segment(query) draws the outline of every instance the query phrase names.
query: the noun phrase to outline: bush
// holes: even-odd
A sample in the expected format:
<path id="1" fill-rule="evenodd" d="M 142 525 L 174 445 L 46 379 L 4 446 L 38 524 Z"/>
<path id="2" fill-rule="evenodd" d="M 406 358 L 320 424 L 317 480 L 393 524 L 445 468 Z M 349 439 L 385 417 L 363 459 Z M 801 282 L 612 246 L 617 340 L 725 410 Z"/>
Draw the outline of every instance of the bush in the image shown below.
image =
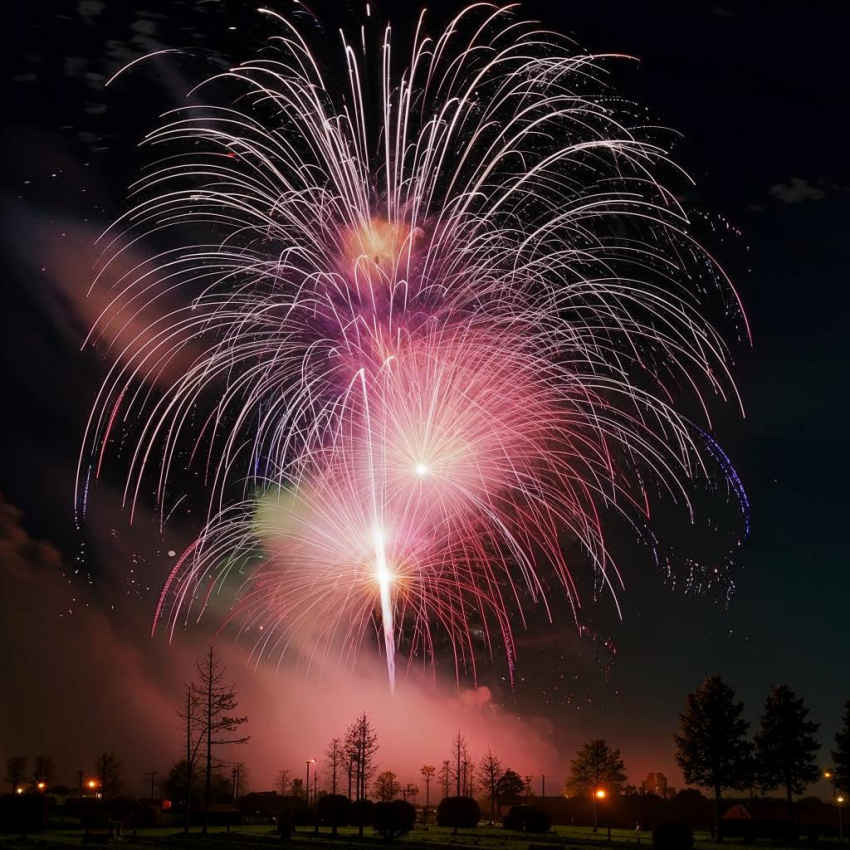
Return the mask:
<path id="1" fill-rule="evenodd" d="M 350 800 L 346 796 L 337 794 L 335 795 L 326 795 L 320 798 L 317 805 L 319 815 L 321 822 L 336 829 L 336 827 L 348 825 L 351 821 L 351 810 L 352 806 Z"/>
<path id="2" fill-rule="evenodd" d="M 309 807 L 305 806 L 296 809 L 291 812 L 291 819 L 292 825 L 296 827 L 317 826 L 319 822 L 319 816 L 316 808 L 312 806 Z"/>
<path id="3" fill-rule="evenodd" d="M 479 804 L 473 798 L 461 796 L 444 798 L 440 803 L 437 809 L 437 825 L 442 826 L 457 828 L 474 828 L 480 820 L 481 816 Z"/>
<path id="4" fill-rule="evenodd" d="M 512 806 L 503 821 L 503 828 L 519 832 L 541 833 L 548 832 L 551 827 L 551 822 L 548 814 L 543 809 L 527 806 Z"/>
<path id="5" fill-rule="evenodd" d="M 357 800 L 352 802 L 350 808 L 350 824 L 358 826 L 367 826 L 372 824 L 375 805 L 373 802 L 367 799 Z"/>
<path id="6" fill-rule="evenodd" d="M 390 802 L 380 802 L 375 804 L 373 814 L 373 828 L 377 831 L 387 840 L 391 840 L 399 836 L 407 834 L 412 830 L 415 823 L 416 811 L 412 804 L 402 800 L 395 800 Z"/>
<path id="7" fill-rule="evenodd" d="M 682 822 L 666 822 L 658 825 L 653 832 L 653 843 L 656 850 L 692 850 L 694 843 L 693 831 L 689 824 Z"/>

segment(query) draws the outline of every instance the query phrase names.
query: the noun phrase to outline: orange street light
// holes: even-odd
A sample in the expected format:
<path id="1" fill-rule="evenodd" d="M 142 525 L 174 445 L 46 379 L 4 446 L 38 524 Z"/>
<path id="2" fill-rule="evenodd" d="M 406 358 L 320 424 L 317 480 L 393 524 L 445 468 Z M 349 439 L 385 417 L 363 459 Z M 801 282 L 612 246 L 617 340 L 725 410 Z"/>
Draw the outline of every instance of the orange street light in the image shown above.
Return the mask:
<path id="1" fill-rule="evenodd" d="M 595 793 L 596 798 L 602 800 L 600 799 L 604 799 L 607 795 L 607 792 L 603 789 L 598 789 Z"/>
<path id="2" fill-rule="evenodd" d="M 832 774 L 829 770 L 825 770 L 823 774 L 824 778 L 828 779 L 832 778 Z"/>
<path id="3" fill-rule="evenodd" d="M 44 791 L 46 788 L 46 782 L 40 780 L 37 784 L 37 789 L 40 791 Z"/>
<path id="4" fill-rule="evenodd" d="M 17 787 L 16 789 L 16 793 L 19 795 L 23 794 L 24 792 L 24 788 L 22 787 Z"/>
<path id="5" fill-rule="evenodd" d="M 92 779 L 87 782 L 88 788 L 92 789 L 96 788 L 97 784 L 97 782 L 96 781 Z"/>

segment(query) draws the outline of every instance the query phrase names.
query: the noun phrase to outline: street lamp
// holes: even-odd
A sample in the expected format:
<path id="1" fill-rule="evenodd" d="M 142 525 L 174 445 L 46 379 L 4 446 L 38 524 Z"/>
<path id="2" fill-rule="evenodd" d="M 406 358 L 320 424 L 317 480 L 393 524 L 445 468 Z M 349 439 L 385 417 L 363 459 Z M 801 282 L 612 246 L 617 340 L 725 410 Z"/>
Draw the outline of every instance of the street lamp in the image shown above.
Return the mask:
<path id="1" fill-rule="evenodd" d="M 307 805 L 309 806 L 310 802 L 310 764 L 316 764 L 316 760 L 317 759 L 313 758 L 306 761 L 306 766 L 307 770 L 306 779 L 306 789 L 305 787 Z"/>
<path id="2" fill-rule="evenodd" d="M 38 791 L 40 792 L 44 792 L 47 786 L 45 781 L 39 781 L 36 786 Z"/>
<path id="3" fill-rule="evenodd" d="M 842 811 L 842 805 L 846 799 L 840 794 L 835 797 L 838 811 L 839 833 L 839 843 L 843 843 L 843 834 Z"/>

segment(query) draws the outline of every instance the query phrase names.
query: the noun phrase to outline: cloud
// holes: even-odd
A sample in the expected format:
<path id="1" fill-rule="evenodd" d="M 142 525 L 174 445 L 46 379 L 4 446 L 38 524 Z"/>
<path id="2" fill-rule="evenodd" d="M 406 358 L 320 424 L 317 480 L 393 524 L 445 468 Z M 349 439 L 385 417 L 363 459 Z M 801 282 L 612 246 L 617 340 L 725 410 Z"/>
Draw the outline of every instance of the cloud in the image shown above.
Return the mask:
<path id="1" fill-rule="evenodd" d="M 788 182 L 772 185 L 769 190 L 770 194 L 781 202 L 788 204 L 800 203 L 806 200 L 822 200 L 826 195 L 826 191 L 798 177 L 792 177 Z"/>
<path id="2" fill-rule="evenodd" d="M 309 675 L 284 664 L 264 663 L 248 666 L 247 653 L 227 640 L 212 638 L 201 626 L 179 633 L 171 646 L 162 634 L 150 639 L 147 606 L 123 604 L 102 611 L 64 574 L 61 556 L 51 544 L 33 539 L 22 526 L 21 512 L 0 499 L 0 639 L 7 648 L 8 661 L 0 669 L 0 760 L 12 755 L 51 754 L 58 765 L 58 781 L 70 784 L 77 769 L 91 769 L 97 753 L 112 748 L 123 758 L 127 793 L 142 793 L 144 772 L 154 769 L 164 771 L 180 757 L 181 735 L 176 713 L 183 681 L 192 677 L 194 661 L 213 642 L 228 666 L 227 680 L 237 683 L 241 712 L 250 716 L 248 745 L 223 754 L 225 759 L 246 761 L 257 789 L 270 788 L 278 769 L 299 770 L 306 758 L 317 757 L 321 784 L 323 752 L 332 737 L 341 736 L 357 714 L 366 711 L 379 735 L 378 765 L 399 773 L 403 783 L 418 780 L 422 763 L 439 765 L 449 754 L 452 735 L 462 731 L 476 760 L 489 747 L 519 773 L 560 775 L 564 760 L 551 743 L 552 724 L 537 717 L 520 717 L 495 703 L 488 687 L 458 692 L 453 680 L 444 682 L 430 670 L 412 669 L 399 680 L 394 697 L 389 696 L 385 670 L 377 659 L 364 658 L 355 669 L 330 665 Z"/>

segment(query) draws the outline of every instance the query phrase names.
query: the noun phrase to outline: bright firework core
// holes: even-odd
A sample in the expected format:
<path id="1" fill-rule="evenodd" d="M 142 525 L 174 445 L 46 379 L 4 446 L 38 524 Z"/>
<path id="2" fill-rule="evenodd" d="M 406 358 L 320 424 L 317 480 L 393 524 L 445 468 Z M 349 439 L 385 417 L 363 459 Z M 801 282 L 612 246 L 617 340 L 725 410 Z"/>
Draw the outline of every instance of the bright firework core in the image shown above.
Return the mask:
<path id="1" fill-rule="evenodd" d="M 729 281 L 688 230 L 663 133 L 595 76 L 607 58 L 588 56 L 563 39 L 515 18 L 516 9 L 474 3 L 432 39 L 421 20 L 407 64 L 401 61 L 387 24 L 379 54 L 369 58 L 366 39 L 343 47 L 337 77 L 352 84 L 347 92 L 322 76 L 334 64 L 311 53 L 310 32 L 266 9 L 276 49 L 261 61 L 236 65 L 222 75 L 245 90 L 230 105 L 190 103 L 145 140 L 165 156 L 134 189 L 136 204 L 119 222 L 126 232 L 106 239 L 123 288 L 101 319 L 92 337 L 129 324 L 140 329 L 111 369 L 92 412 L 78 478 L 82 505 L 106 455 L 131 441 L 113 432 L 137 424 L 124 497 L 131 504 L 153 484 L 165 519 L 184 501 L 175 467 L 184 462 L 209 486 L 206 525 L 172 568 L 154 619 L 167 616 L 172 632 L 229 589 L 237 599 L 229 614 L 260 655 L 293 653 L 306 664 L 352 663 L 370 631 L 383 646 L 392 688 L 397 652 L 436 662 L 436 652 L 453 652 L 456 672 L 476 676 L 476 658 L 503 652 L 512 681 L 517 661 L 513 631 L 534 604 L 553 617 L 552 596 L 561 595 L 578 623 L 586 589 L 616 597 L 624 584 L 608 546 L 611 519 L 624 523 L 667 577 L 693 592 L 725 581 L 730 551 L 746 534 L 730 533 L 710 565 L 671 556 L 650 525 L 655 501 L 675 501 L 687 526 L 706 524 L 693 494 L 698 483 L 734 497 L 746 516 L 746 493 L 720 446 L 674 406 L 688 386 L 707 415 L 711 397 L 737 399 L 725 340 L 704 316 L 709 294 L 720 290 L 725 314 L 748 332 Z M 125 248 L 151 244 L 150 259 L 127 272 Z M 145 375 L 156 375 L 161 392 L 139 391 Z"/>

